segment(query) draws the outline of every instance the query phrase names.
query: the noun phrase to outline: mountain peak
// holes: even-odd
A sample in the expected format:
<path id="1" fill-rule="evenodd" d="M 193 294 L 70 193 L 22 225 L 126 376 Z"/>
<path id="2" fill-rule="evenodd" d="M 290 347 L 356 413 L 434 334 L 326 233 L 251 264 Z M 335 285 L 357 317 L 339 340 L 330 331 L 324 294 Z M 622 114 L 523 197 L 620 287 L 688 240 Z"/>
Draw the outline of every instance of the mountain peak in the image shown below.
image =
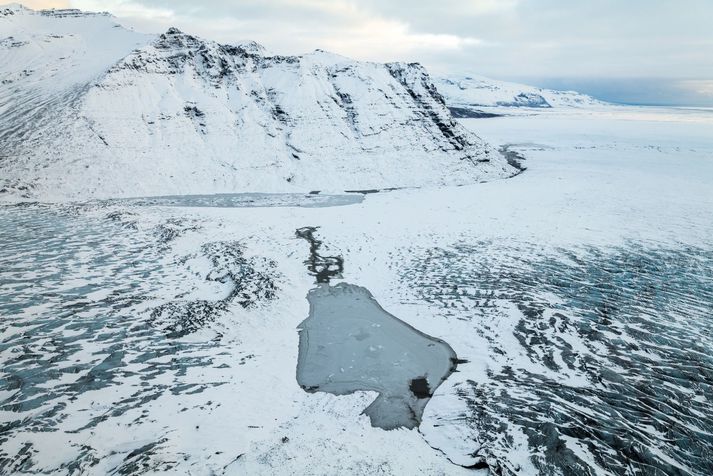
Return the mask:
<path id="1" fill-rule="evenodd" d="M 186 33 L 175 27 L 170 27 L 156 39 L 152 46 L 159 50 L 195 50 L 204 46 L 206 42 L 199 38 Z"/>
<path id="2" fill-rule="evenodd" d="M 267 49 L 261 44 L 255 41 L 250 40 L 246 41 L 239 42 L 236 46 L 249 54 L 264 56 L 268 56 L 270 55 Z"/>
<path id="3" fill-rule="evenodd" d="M 164 34 L 165 35 L 184 35 L 183 31 L 182 31 L 176 27 L 169 27 Z"/>

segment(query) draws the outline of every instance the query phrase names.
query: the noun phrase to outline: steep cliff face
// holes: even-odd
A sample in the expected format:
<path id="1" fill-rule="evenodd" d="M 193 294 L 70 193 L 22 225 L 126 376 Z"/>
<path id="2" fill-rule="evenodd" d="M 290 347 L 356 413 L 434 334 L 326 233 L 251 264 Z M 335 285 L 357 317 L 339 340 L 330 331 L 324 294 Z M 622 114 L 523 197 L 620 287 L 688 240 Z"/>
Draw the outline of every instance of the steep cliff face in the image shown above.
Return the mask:
<path id="1" fill-rule="evenodd" d="M 75 11 L 34 12 L 16 8 L 10 21 L 0 17 L 3 41 L 1 54 L 15 59 L 16 66 L 34 61 L 28 51 L 41 41 L 53 45 L 51 50 L 42 52 L 38 66 L 27 76 L 19 66 L 10 67 L 13 79 L 1 91 L 7 113 L 0 121 L 4 158 L 0 164 L 5 194 L 52 199 L 252 191 L 333 190 L 471 183 L 510 175 L 513 171 L 493 149 L 454 121 L 426 71 L 418 64 L 357 62 L 319 50 L 302 56 L 272 56 L 256 43 L 225 45 L 197 38 L 173 28 L 158 37 L 148 37 L 121 28 L 107 15 L 88 15 Z M 11 46 L 19 40 L 28 44 Z"/>

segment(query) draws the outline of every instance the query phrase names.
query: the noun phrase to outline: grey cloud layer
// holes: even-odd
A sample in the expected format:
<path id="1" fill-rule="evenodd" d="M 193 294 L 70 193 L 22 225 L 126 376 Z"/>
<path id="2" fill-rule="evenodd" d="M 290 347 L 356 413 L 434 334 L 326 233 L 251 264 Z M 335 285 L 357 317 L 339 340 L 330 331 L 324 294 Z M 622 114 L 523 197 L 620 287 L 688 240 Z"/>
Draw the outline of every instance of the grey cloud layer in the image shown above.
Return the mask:
<path id="1" fill-rule="evenodd" d="M 381 61 L 400 59 L 421 62 L 435 71 L 470 72 L 507 79 L 519 77 L 540 78 L 576 77 L 619 78 L 649 77 L 677 79 L 713 79 L 713 29 L 709 26 L 713 13 L 713 0 L 580 0 L 441 0 L 437 1 L 391 0 L 217 0 L 198 3 L 193 0 L 71 0 L 78 7 L 90 7 L 95 3 L 119 11 L 128 4 L 174 12 L 172 18 L 134 18 L 144 27 L 164 28 L 169 22 L 189 31 L 223 41 L 253 39 L 280 53 L 299 53 L 321 47 L 361 59 Z"/>

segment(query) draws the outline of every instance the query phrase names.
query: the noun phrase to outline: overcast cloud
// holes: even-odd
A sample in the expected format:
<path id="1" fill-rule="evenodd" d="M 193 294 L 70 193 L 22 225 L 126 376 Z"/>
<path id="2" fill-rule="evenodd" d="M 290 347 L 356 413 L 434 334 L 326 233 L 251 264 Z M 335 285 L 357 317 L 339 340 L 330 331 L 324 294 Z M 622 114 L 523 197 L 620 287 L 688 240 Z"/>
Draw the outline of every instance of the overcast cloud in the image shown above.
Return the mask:
<path id="1" fill-rule="evenodd" d="M 65 5 L 88 10 L 108 10 L 139 30 L 158 32 L 170 26 L 223 42 L 254 39 L 276 53 L 300 53 L 320 48 L 363 60 L 384 61 L 401 60 L 421 62 L 435 73 L 468 73 L 551 86 L 567 84 L 611 99 L 613 90 L 620 101 L 713 105 L 713 0 L 441 0 L 435 1 L 399 0 L 164 0 L 33 0 L 27 4 Z"/>

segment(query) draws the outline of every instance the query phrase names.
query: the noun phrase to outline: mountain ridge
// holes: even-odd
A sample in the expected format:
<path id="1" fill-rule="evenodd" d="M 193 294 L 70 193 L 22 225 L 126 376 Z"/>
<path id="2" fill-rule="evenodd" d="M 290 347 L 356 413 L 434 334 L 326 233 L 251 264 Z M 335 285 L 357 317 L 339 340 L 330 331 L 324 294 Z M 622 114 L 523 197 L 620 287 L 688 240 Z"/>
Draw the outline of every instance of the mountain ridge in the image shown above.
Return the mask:
<path id="1" fill-rule="evenodd" d="M 434 77 L 434 82 L 440 91 L 447 99 L 449 107 L 457 109 L 462 109 L 464 114 L 479 107 L 525 107 L 543 109 L 562 107 L 597 107 L 609 105 L 607 103 L 596 99 L 588 95 L 574 91 L 568 91 L 554 90 L 517 83 L 502 81 L 471 74 L 472 75 L 450 75 Z"/>
<path id="2" fill-rule="evenodd" d="M 145 35 L 122 28 L 111 15 L 56 10 L 45 13 L 16 7 L 0 19 L 0 37 L 4 37 L 0 57 L 11 79 L 0 86 L 2 151 L 0 197 L 60 200 L 172 194 L 336 190 L 468 184 L 512 175 L 514 171 L 497 151 L 455 121 L 427 72 L 420 64 L 359 62 L 320 50 L 300 56 L 270 55 L 256 42 L 227 46 L 170 28 L 161 35 Z"/>

